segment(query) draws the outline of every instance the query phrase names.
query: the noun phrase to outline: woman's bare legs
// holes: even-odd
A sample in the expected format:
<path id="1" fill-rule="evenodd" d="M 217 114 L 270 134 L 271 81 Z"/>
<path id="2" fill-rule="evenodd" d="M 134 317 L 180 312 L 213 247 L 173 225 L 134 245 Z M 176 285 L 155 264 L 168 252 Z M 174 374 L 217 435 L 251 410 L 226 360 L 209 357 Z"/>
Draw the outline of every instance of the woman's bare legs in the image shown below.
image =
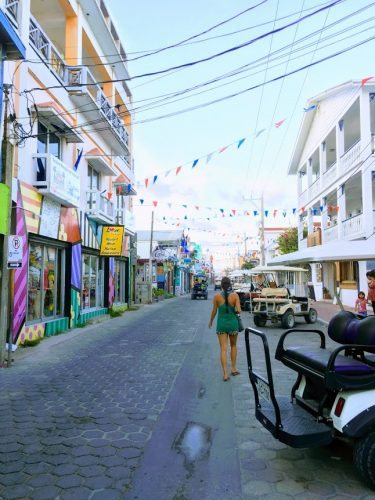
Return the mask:
<path id="1" fill-rule="evenodd" d="M 223 371 L 223 376 L 224 380 L 228 379 L 227 355 L 228 334 L 226 333 L 222 333 L 217 335 L 220 347 L 220 359 Z"/>
<path id="2" fill-rule="evenodd" d="M 238 335 L 229 335 L 231 351 L 230 356 L 231 354 L 231 372 L 233 373 L 237 373 L 238 371 L 236 367 L 237 351 L 237 339 Z"/>

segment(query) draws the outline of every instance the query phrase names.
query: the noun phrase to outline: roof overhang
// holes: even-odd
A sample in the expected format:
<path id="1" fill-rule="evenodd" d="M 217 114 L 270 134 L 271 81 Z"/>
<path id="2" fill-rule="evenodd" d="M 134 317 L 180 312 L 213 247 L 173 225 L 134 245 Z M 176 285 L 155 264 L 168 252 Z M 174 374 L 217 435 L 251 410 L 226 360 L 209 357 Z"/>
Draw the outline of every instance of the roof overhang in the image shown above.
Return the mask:
<path id="1" fill-rule="evenodd" d="M 332 242 L 326 244 L 308 248 L 295 252 L 276 257 L 269 262 L 270 266 L 282 264 L 313 263 L 317 263 L 343 261 L 358 261 L 375 260 L 375 238 L 373 237 L 366 240 Z"/>
<path id="2" fill-rule="evenodd" d="M 104 175 L 109 176 L 117 176 L 117 171 L 109 164 L 108 164 L 104 158 L 104 155 L 100 154 L 100 150 L 94 149 L 85 154 L 86 159 L 94 168 L 96 170 Z"/>
<path id="3" fill-rule="evenodd" d="M 59 136 L 63 136 L 68 143 L 82 143 L 83 141 L 80 135 L 75 128 L 72 128 L 73 125 L 63 118 L 63 110 L 56 105 L 52 103 L 45 103 L 41 104 L 38 104 L 33 107 L 38 117 L 42 118 L 45 123 L 52 128 L 54 133 Z"/>
<path id="4" fill-rule="evenodd" d="M 4 46 L 6 57 L 10 60 L 14 60 L 25 59 L 26 55 L 26 49 L 17 33 L 8 19 L 4 13 L 0 8 L 0 44 Z"/>

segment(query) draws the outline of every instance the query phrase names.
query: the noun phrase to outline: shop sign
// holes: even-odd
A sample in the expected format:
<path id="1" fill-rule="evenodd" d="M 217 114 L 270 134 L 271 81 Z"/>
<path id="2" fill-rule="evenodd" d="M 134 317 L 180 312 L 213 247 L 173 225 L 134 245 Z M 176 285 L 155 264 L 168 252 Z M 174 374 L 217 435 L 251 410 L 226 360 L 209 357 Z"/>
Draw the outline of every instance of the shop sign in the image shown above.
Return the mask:
<path id="1" fill-rule="evenodd" d="M 8 247 L 7 268 L 10 269 L 22 268 L 23 250 L 23 241 L 21 237 L 17 235 L 9 235 L 8 240 Z"/>
<path id="2" fill-rule="evenodd" d="M 100 256 L 121 256 L 122 243 L 123 239 L 124 230 L 124 226 L 104 226 L 103 228 L 102 235 L 100 251 Z"/>
<path id="3" fill-rule="evenodd" d="M 70 206 L 79 207 L 80 203 L 80 178 L 79 174 L 70 168 L 53 155 L 49 155 L 50 177 L 50 191 L 51 195 L 55 196 L 58 200 L 62 200 L 64 204 L 69 204 Z"/>

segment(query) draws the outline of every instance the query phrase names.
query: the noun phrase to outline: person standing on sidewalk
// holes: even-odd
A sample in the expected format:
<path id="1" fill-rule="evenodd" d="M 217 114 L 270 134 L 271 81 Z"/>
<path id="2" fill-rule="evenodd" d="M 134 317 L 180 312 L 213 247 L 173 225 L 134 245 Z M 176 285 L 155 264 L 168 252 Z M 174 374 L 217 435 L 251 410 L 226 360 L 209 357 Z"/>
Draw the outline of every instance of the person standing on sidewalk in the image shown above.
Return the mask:
<path id="1" fill-rule="evenodd" d="M 374 316 L 375 314 L 375 270 L 371 270 L 366 273 L 366 276 L 368 280 L 368 293 L 367 298 L 368 302 L 371 302 L 373 310 Z"/>
<path id="2" fill-rule="evenodd" d="M 237 293 L 231 291 L 231 283 L 229 277 L 223 277 L 221 281 L 222 292 L 215 295 L 213 299 L 213 306 L 208 327 L 211 328 L 216 315 L 218 312 L 217 324 L 216 331 L 220 347 L 220 359 L 223 371 L 223 381 L 229 381 L 227 361 L 227 356 L 228 336 L 230 341 L 231 355 L 231 375 L 236 376 L 239 372 L 236 367 L 237 351 L 238 323 L 237 316 L 241 311 L 240 301 Z"/>
<path id="3" fill-rule="evenodd" d="M 355 310 L 356 314 L 362 318 L 367 317 L 367 301 L 366 296 L 364 292 L 360 291 L 358 294 L 358 297 L 355 302 Z"/>

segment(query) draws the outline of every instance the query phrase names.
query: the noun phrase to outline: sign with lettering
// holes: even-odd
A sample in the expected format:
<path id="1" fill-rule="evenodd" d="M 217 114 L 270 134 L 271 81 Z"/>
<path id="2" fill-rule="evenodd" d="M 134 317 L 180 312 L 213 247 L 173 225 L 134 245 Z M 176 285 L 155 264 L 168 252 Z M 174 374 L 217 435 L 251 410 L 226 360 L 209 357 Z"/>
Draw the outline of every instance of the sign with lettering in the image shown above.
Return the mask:
<path id="1" fill-rule="evenodd" d="M 8 269 L 22 268 L 23 250 L 23 241 L 21 237 L 17 235 L 9 235 L 8 240 L 8 252 L 7 265 Z"/>
<path id="2" fill-rule="evenodd" d="M 104 226 L 103 228 L 102 235 L 100 251 L 100 256 L 120 256 L 121 254 L 122 244 L 124 232 L 124 226 Z"/>

